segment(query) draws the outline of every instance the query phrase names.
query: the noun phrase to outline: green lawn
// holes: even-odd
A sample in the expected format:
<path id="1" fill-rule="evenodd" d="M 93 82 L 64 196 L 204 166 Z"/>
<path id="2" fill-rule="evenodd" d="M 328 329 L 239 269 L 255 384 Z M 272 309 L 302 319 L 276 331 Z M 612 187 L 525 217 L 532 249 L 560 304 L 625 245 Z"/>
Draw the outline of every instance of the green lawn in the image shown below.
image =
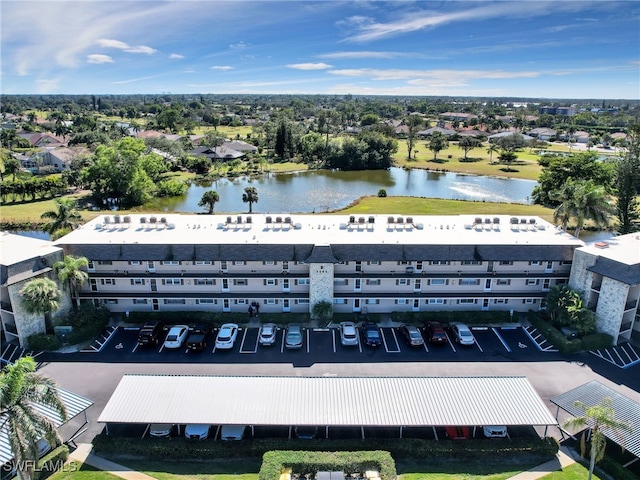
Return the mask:
<path id="1" fill-rule="evenodd" d="M 120 478 L 107 472 L 97 470 L 92 466 L 73 461 L 67 466 L 67 470 L 58 472 L 48 477 L 51 480 L 116 480 Z"/>
<path id="2" fill-rule="evenodd" d="M 210 459 L 202 461 L 174 461 L 165 463 L 156 461 L 134 460 L 122 460 L 127 467 L 140 471 L 160 480 L 257 480 L 262 461 L 260 457 L 255 458 L 233 459 Z"/>
<path id="3" fill-rule="evenodd" d="M 563 470 L 552 473 L 541 478 L 541 480 L 583 480 L 587 478 L 588 474 L 588 469 L 578 463 L 575 463 L 563 469 Z M 601 480 L 594 472 L 592 479 L 595 480 Z"/>

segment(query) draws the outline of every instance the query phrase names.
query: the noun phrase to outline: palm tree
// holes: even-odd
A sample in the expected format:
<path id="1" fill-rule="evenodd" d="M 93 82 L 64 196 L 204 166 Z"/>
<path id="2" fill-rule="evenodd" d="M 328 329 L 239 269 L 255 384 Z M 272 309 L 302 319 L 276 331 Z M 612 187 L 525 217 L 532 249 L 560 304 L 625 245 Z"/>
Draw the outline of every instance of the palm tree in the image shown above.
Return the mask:
<path id="1" fill-rule="evenodd" d="M 42 227 L 44 231 L 51 233 L 61 229 L 68 229 L 73 230 L 79 226 L 82 221 L 82 217 L 75 209 L 75 205 L 73 200 L 69 198 L 55 199 L 56 210 L 51 210 L 44 212 L 40 218 L 52 220 Z"/>
<path id="2" fill-rule="evenodd" d="M 41 314 L 45 316 L 45 321 L 48 320 L 50 313 L 58 309 L 60 300 L 60 292 L 55 282 L 48 278 L 37 278 L 26 283 L 19 292 L 22 298 L 22 305 L 28 313 L 35 314 Z"/>
<path id="3" fill-rule="evenodd" d="M 72 299 L 76 299 L 75 306 L 79 306 L 79 299 L 77 293 L 78 288 L 88 281 L 88 273 L 82 269 L 88 267 L 88 259 L 85 257 L 75 257 L 67 254 L 62 261 L 58 261 L 53 266 L 53 268 L 56 272 L 59 279 L 64 285 L 70 289 Z"/>
<path id="4" fill-rule="evenodd" d="M 488 148 L 486 152 L 490 154 L 490 164 L 492 161 L 492 156 L 494 152 L 499 152 L 500 149 L 499 149 L 498 145 L 494 144 L 495 143 L 490 143 Z"/>
<path id="5" fill-rule="evenodd" d="M 590 460 L 588 480 L 591 480 L 595 464 L 604 457 L 606 445 L 606 439 L 603 430 L 611 432 L 623 441 L 622 432 L 630 432 L 631 428 L 628 424 L 615 418 L 615 413 L 611 405 L 611 398 L 605 397 L 600 404 L 590 407 L 582 402 L 576 401 L 574 405 L 584 411 L 585 415 L 571 419 L 565 423 L 565 427 L 587 427 L 590 431 L 591 442 L 590 451 Z M 582 434 L 581 443 L 581 455 L 585 457 L 586 447 L 586 438 L 587 430 Z"/>
<path id="6" fill-rule="evenodd" d="M 254 187 L 246 187 L 244 190 L 245 193 L 242 196 L 242 201 L 245 203 L 249 203 L 249 213 L 252 213 L 252 204 L 258 202 L 258 193 L 256 188 Z"/>
<path id="7" fill-rule="evenodd" d="M 19 479 L 30 479 L 33 472 L 33 467 L 38 458 L 36 442 L 43 437 L 52 445 L 61 443 L 60 437 L 52 420 L 46 417 L 36 408 L 36 404 L 44 406 L 56 413 L 64 423 L 67 419 L 66 407 L 59 396 L 55 383 L 51 379 L 35 374 L 36 365 L 32 357 L 22 357 L 12 365 L 7 366 L 0 374 L 0 412 L 3 422 L 0 427 L 8 432 L 8 436 L 17 469 Z"/>
<path id="8" fill-rule="evenodd" d="M 202 207 L 207 206 L 208 208 L 208 214 L 212 214 L 214 210 L 215 205 L 220 199 L 218 192 L 211 190 L 205 192 L 202 196 L 201 200 L 199 201 L 198 206 Z"/>
<path id="9" fill-rule="evenodd" d="M 312 316 L 320 320 L 325 321 L 330 320 L 333 316 L 333 306 L 331 302 L 327 301 L 320 301 L 313 305 L 312 312 Z"/>

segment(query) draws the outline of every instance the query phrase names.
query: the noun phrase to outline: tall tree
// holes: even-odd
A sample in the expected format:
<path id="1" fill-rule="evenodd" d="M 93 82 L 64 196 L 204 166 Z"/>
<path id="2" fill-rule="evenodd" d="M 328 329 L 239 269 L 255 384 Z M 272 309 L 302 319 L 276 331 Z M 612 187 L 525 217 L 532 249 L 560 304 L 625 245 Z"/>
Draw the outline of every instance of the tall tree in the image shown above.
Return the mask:
<path id="1" fill-rule="evenodd" d="M 257 188 L 253 187 L 246 187 L 242 196 L 242 201 L 245 203 L 249 203 L 249 213 L 252 213 L 252 207 L 253 203 L 257 203 L 259 201 Z"/>
<path id="2" fill-rule="evenodd" d="M 626 423 L 615 418 L 615 412 L 612 407 L 611 399 L 606 396 L 599 405 L 589 406 L 580 401 L 576 401 L 574 405 L 584 411 L 584 415 L 571 419 L 565 423 L 565 427 L 575 428 L 573 427 L 582 428 L 587 427 L 590 432 L 591 441 L 589 452 L 590 462 L 589 467 L 588 480 L 592 479 L 595 464 L 604 457 L 606 445 L 606 438 L 604 434 L 605 430 L 613 434 L 623 441 L 623 432 L 631 432 L 631 427 Z M 581 454 L 585 457 L 586 449 L 586 437 L 587 431 L 585 431 L 581 438 Z"/>
<path id="3" fill-rule="evenodd" d="M 426 145 L 428 149 L 434 152 L 434 156 L 433 161 L 437 161 L 437 154 L 448 147 L 449 143 L 445 135 L 437 131 L 435 131 L 431 136 L 430 140 Z"/>
<path id="4" fill-rule="evenodd" d="M 205 205 L 208 209 L 208 214 L 213 214 L 215 205 L 220 199 L 218 192 L 211 190 L 204 192 L 198 204 L 198 206 L 204 207 Z"/>
<path id="5" fill-rule="evenodd" d="M 51 313 L 59 308 L 60 296 L 60 292 L 55 282 L 48 278 L 36 278 L 26 283 L 20 291 L 22 305 L 28 313 L 44 315 L 47 324 Z"/>
<path id="6" fill-rule="evenodd" d="M 414 114 L 415 115 L 409 115 L 405 121 L 408 128 L 406 141 L 407 143 L 408 156 L 408 160 L 412 160 L 412 154 L 414 151 L 416 136 L 417 133 L 423 124 L 423 120 L 419 116 Z"/>
<path id="7" fill-rule="evenodd" d="M 458 143 L 458 147 L 464 151 L 464 158 L 466 161 L 469 151 L 480 146 L 482 142 L 478 139 L 470 136 L 463 136 Z"/>
<path id="8" fill-rule="evenodd" d="M 625 156 L 616 162 L 616 208 L 619 225 L 618 226 L 619 232 L 623 234 L 630 233 L 640 228 L 640 207 L 638 204 L 637 197 L 640 192 L 640 124 L 634 124 L 628 129 L 627 146 L 627 150 Z"/>
<path id="9" fill-rule="evenodd" d="M 23 357 L 5 368 L 0 374 L 0 415 L 3 419 L 2 428 L 6 429 L 17 469 L 18 478 L 22 480 L 29 480 L 33 473 L 33 467 L 38 459 L 37 441 L 43 437 L 52 445 L 61 443 L 60 437 L 53 422 L 39 411 L 36 405 L 44 406 L 57 414 L 63 422 L 68 418 L 66 408 L 59 395 L 55 383 L 50 379 L 36 374 L 36 365 L 32 357 Z"/>
<path id="10" fill-rule="evenodd" d="M 16 179 L 16 174 L 20 171 L 21 167 L 20 161 L 13 157 L 9 157 L 4 160 L 4 170 L 2 173 L 2 177 L 5 174 L 12 175 L 14 182 Z"/>
<path id="11" fill-rule="evenodd" d="M 74 200 L 67 198 L 55 199 L 56 210 L 45 211 L 41 216 L 41 218 L 51 220 L 42 227 L 44 231 L 51 233 L 64 229 L 72 230 L 78 227 L 82 222 L 82 216 L 76 211 Z"/>
<path id="12" fill-rule="evenodd" d="M 56 272 L 59 279 L 66 288 L 69 288 L 71 294 L 72 300 L 75 300 L 75 307 L 79 306 L 79 299 L 77 294 L 78 288 L 87 282 L 89 277 L 87 272 L 84 270 L 88 265 L 88 259 L 85 257 L 75 257 L 71 255 L 66 255 L 63 260 L 54 263 L 53 268 Z"/>

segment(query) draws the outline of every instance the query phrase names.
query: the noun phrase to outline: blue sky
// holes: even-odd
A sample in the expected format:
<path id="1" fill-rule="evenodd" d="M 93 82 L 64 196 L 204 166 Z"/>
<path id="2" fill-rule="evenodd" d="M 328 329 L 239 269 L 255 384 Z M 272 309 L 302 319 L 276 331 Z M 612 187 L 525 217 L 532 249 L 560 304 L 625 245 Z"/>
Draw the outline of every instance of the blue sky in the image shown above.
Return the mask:
<path id="1" fill-rule="evenodd" d="M 3 94 L 246 93 L 396 95 L 507 96 L 562 98 L 640 99 L 640 2 L 634 1 L 432 1 L 222 1 L 214 0 L 138 1 L 89 0 L 68 1 L 1 0 L 1 90 Z"/>

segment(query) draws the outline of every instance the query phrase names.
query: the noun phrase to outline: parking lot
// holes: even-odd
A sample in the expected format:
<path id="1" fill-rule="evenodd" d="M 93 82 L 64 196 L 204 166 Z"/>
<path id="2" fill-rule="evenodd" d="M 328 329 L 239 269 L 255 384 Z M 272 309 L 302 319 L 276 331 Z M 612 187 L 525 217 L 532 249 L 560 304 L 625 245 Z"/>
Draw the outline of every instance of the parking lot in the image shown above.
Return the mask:
<path id="1" fill-rule="evenodd" d="M 426 342 L 421 346 L 409 346 L 400 333 L 399 327 L 380 327 L 382 342 L 378 347 L 365 346 L 360 335 L 357 345 L 341 346 L 339 328 L 303 328 L 303 346 L 298 349 L 285 348 L 285 329 L 279 327 L 274 345 L 266 346 L 259 344 L 259 327 L 240 327 L 233 348 L 226 350 L 215 349 L 215 339 L 219 329 L 214 329 L 204 350 L 197 352 L 191 351 L 184 347 L 173 349 L 166 348 L 163 343 L 170 326 L 166 326 L 158 344 L 151 346 L 139 346 L 137 342 L 139 327 L 119 327 L 97 351 L 66 354 L 66 360 L 93 362 L 174 363 L 290 363 L 297 367 L 317 363 L 359 363 L 392 362 L 523 361 L 553 360 L 554 353 L 543 352 L 521 327 L 497 328 L 472 328 L 475 341 L 473 345 L 465 346 L 458 345 L 448 331 L 449 342 L 442 345 L 434 345 Z M 422 334 L 426 338 L 424 330 L 420 329 Z"/>

